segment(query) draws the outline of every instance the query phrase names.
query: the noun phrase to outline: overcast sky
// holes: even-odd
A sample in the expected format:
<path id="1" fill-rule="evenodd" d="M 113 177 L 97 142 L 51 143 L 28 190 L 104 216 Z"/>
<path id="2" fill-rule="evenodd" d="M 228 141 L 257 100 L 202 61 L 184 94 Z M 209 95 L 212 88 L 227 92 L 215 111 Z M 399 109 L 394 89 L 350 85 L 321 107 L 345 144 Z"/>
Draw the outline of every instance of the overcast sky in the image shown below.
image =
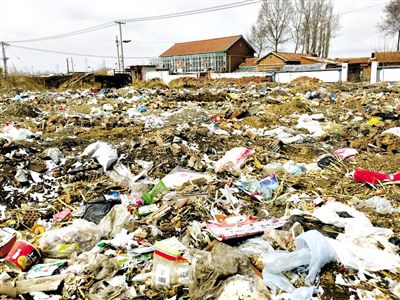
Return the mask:
<path id="1" fill-rule="evenodd" d="M 106 0 L 0 0 L 0 40 L 14 41 L 65 33 L 105 23 L 113 20 L 151 16 L 197 9 L 240 1 L 237 0 Z M 128 23 L 123 26 L 123 38 L 132 41 L 124 47 L 125 56 L 136 57 L 156 57 L 176 42 L 180 42 L 242 34 L 245 35 L 256 18 L 261 3 L 257 3 L 248 6 L 209 13 L 162 20 Z M 369 56 L 372 51 L 394 48 L 394 38 L 385 38 L 376 27 L 382 16 L 383 9 L 388 0 L 333 0 L 336 12 L 341 14 L 340 22 L 341 28 L 332 43 L 330 58 L 341 57 Z M 10 67 L 25 72 L 66 72 L 66 57 L 73 57 L 75 71 L 83 71 L 87 68 L 99 69 L 103 64 L 108 68 L 115 67 L 116 59 L 108 58 L 96 58 L 71 55 L 47 53 L 11 47 L 7 47 Z M 105 29 L 67 38 L 36 42 L 16 43 L 11 45 L 56 51 L 107 56 L 116 56 L 115 36 L 117 32 L 117 25 Z M 149 62 L 144 58 L 138 59 L 126 59 L 126 65 Z M 288 45 L 282 50 L 291 51 L 292 47 Z"/>

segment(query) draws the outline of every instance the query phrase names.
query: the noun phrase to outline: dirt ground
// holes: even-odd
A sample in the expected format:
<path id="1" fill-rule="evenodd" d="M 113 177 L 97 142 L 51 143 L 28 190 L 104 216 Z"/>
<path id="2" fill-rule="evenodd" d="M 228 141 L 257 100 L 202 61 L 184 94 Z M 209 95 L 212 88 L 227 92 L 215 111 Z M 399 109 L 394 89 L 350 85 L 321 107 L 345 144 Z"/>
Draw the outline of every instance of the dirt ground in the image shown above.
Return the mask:
<path id="1" fill-rule="evenodd" d="M 399 251 L 400 226 L 399 222 L 400 192 L 399 182 L 384 182 L 373 185 L 355 181 L 352 174 L 356 168 L 391 174 L 400 172 L 400 136 L 381 134 L 386 130 L 400 126 L 400 85 L 385 84 L 373 85 L 344 83 L 326 84 L 311 80 L 298 80 L 292 84 L 280 85 L 254 79 L 238 80 L 198 80 L 189 79 L 173 83 L 169 87 L 138 88 L 128 87 L 117 90 L 24 91 L 17 96 L 16 91 L 0 91 L 0 134 L 10 126 L 31 131 L 30 138 L 17 140 L 9 136 L 0 136 L 0 205 L 5 207 L 6 214 L 0 221 L 0 227 L 16 229 L 27 240 L 38 246 L 40 239 L 30 229 L 36 224 L 43 224 L 46 231 L 69 223 L 53 225 L 53 215 L 66 209 L 78 211 L 80 206 L 110 192 L 131 193 L 129 187 L 112 180 L 95 159 L 81 156 L 87 146 L 100 140 L 109 144 L 119 153 L 119 162 L 127 166 L 134 175 L 143 170 L 138 160 L 154 163 L 145 176 L 154 180 L 161 179 L 178 166 L 192 171 L 209 174 L 214 177 L 212 182 L 192 185 L 178 191 L 174 201 L 182 196 L 189 199 L 185 206 L 171 210 L 150 222 L 137 215 L 131 232 L 140 229 L 145 233 L 136 239 L 137 243 L 151 244 L 159 240 L 174 236 L 181 240 L 190 235 L 195 221 L 202 225 L 204 240 L 191 238 L 187 244 L 192 248 L 210 250 L 214 239 L 205 229 L 204 224 L 212 218 L 211 209 L 216 208 L 228 215 L 230 210 L 216 202 L 219 189 L 231 184 L 240 178 L 227 172 L 216 174 L 207 160 L 217 161 L 229 150 L 235 147 L 245 147 L 256 151 L 242 169 L 241 174 L 261 179 L 269 175 L 265 166 L 278 162 L 284 164 L 289 161 L 306 165 L 318 163 L 323 155 L 332 155 L 335 150 L 350 146 L 358 151 L 358 155 L 331 163 L 321 168 L 292 175 L 281 169 L 275 173 L 281 187 L 268 200 L 257 200 L 240 190 L 234 193 L 242 202 L 239 214 L 265 218 L 269 215 L 281 218 L 295 208 L 311 215 L 315 209 L 333 200 L 351 206 L 354 199 L 365 200 L 378 196 L 388 200 L 395 210 L 391 213 L 380 214 L 375 208 L 357 207 L 358 211 L 365 213 L 374 226 L 391 229 Z M 361 299 L 363 294 L 379 290 L 381 299 L 398 299 L 386 278 L 399 282 L 399 273 L 392 271 L 372 272 L 378 279 L 367 276 L 367 280 L 360 282 L 356 271 L 341 264 L 332 262 L 322 269 L 317 285 L 319 299 Z M 136 289 L 136 299 L 188 299 L 193 291 L 181 287 L 154 289 L 149 280 L 137 281 L 131 279 L 152 269 L 151 260 L 132 266 L 127 270 L 113 273 L 127 275 L 127 285 Z M 90 277 L 80 280 L 81 289 L 74 292 L 64 290 L 48 291 L 47 295 L 67 295 L 82 299 L 91 295 L 96 281 L 91 270 L 84 274 Z M 316 120 L 323 133 L 314 134 L 298 125 L 301 115 L 324 115 Z M 290 136 L 299 136 L 298 140 L 289 143 L 268 132 L 277 128 L 291 129 Z M 58 148 L 64 160 L 49 170 L 49 156 L 44 153 L 50 148 Z M 307 200 L 292 202 L 292 195 L 305 195 L 311 199 L 321 199 L 318 203 Z M 310 227 L 329 235 L 322 224 L 312 221 Z M 17 180 L 18 169 L 27 171 L 28 180 Z M 126 253 L 126 248 L 111 248 L 115 257 Z M 338 274 L 349 281 L 349 285 L 334 283 Z M 17 274 L 3 266 L 1 270 L 16 278 Z M 308 91 L 316 91 L 318 96 L 312 98 L 305 96 Z M 211 125 L 228 133 L 219 134 L 210 129 Z M 149 223 L 160 231 L 159 235 L 154 235 Z M 33 299 L 32 295 L 25 293 L 23 299 Z"/>

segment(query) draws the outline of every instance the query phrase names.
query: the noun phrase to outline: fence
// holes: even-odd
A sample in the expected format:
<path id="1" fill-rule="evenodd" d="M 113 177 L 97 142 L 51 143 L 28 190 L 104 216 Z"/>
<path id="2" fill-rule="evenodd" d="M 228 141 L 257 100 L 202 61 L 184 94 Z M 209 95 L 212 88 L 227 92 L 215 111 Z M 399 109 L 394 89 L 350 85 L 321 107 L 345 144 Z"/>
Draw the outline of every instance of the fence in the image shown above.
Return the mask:
<path id="1" fill-rule="evenodd" d="M 370 82 L 371 84 L 383 81 L 390 82 L 395 82 L 400 81 L 400 66 L 380 66 L 378 62 L 372 62 L 371 65 L 371 78 Z"/>
<path id="2" fill-rule="evenodd" d="M 348 69 L 348 65 L 343 63 L 341 68 L 337 68 L 320 70 L 297 71 L 273 72 L 245 72 L 223 73 L 211 73 L 211 78 L 215 79 L 220 78 L 229 78 L 258 77 L 264 77 L 271 76 L 274 82 L 286 83 L 291 81 L 294 79 L 304 76 L 317 78 L 325 82 L 334 82 L 347 81 Z M 183 77 L 193 77 L 195 78 L 199 76 L 193 73 L 172 75 L 167 71 L 152 71 L 146 73 L 145 80 L 150 80 L 155 78 L 159 78 L 168 84 L 171 80 Z"/>
<path id="3" fill-rule="evenodd" d="M 347 78 L 344 78 L 342 68 L 336 68 L 334 69 L 329 69 L 314 71 L 298 71 L 276 72 L 275 74 L 274 81 L 282 83 L 288 83 L 297 78 L 302 77 L 308 77 L 317 78 L 324 82 L 334 82 L 347 81 Z M 347 77 L 347 72 L 345 76 Z"/>

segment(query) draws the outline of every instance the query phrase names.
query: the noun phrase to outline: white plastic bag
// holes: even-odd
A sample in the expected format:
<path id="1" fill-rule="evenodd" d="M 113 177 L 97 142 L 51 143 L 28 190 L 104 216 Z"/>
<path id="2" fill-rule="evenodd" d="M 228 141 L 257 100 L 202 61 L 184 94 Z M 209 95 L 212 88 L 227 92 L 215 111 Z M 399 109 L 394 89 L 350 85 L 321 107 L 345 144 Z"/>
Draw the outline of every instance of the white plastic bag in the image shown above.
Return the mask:
<path id="1" fill-rule="evenodd" d="M 100 240 L 103 235 L 102 229 L 94 223 L 81 219 L 75 219 L 71 225 L 58 229 L 56 229 L 45 232 L 40 241 L 40 248 L 48 257 L 59 258 L 66 258 L 75 252 L 80 253 L 92 249 Z"/>
<path id="2" fill-rule="evenodd" d="M 279 289 L 285 292 L 292 292 L 294 289 L 294 287 L 290 282 L 284 275 L 280 274 L 275 274 L 270 272 L 269 273 L 265 267 L 262 273 L 263 279 L 267 287 L 271 289 L 274 293 L 277 293 Z"/>
<path id="3" fill-rule="evenodd" d="M 312 299 L 314 293 L 315 287 L 311 286 L 313 287 L 301 287 L 294 290 L 291 295 L 291 300 L 308 300 Z"/>
<path id="4" fill-rule="evenodd" d="M 30 131 L 26 129 L 18 129 L 11 125 L 10 126 L 6 126 L 3 130 L 3 134 L 0 134 L 0 138 L 4 138 L 8 140 L 10 142 L 20 141 L 24 141 L 33 136 L 33 133 Z"/>
<path id="5" fill-rule="evenodd" d="M 279 288 L 287 292 L 292 292 L 294 289 L 290 282 L 282 275 L 282 273 L 296 268 L 303 265 L 309 265 L 309 271 L 305 281 L 308 285 L 313 282 L 323 266 L 336 258 L 336 253 L 333 247 L 328 242 L 326 238 L 322 234 L 315 230 L 310 230 L 300 235 L 295 239 L 296 251 L 291 252 L 279 251 L 274 251 L 267 254 L 264 260 L 263 278 L 268 287 L 276 291 Z"/>
<path id="6" fill-rule="evenodd" d="M 84 156 L 91 156 L 91 157 L 96 159 L 101 166 L 103 166 L 105 172 L 118 158 L 118 154 L 116 150 L 112 148 L 112 146 L 104 142 L 96 142 L 92 144 L 85 148 L 84 152 L 81 154 Z"/>
<path id="7" fill-rule="evenodd" d="M 400 127 L 396 127 L 388 129 L 381 133 L 383 134 L 380 135 L 392 134 L 400 137 Z"/>
<path id="8" fill-rule="evenodd" d="M 321 114 L 310 115 L 304 114 L 299 117 L 298 122 L 296 128 L 302 129 L 303 128 L 309 131 L 309 133 L 313 135 L 314 137 L 318 137 L 324 135 L 325 133 L 323 129 L 322 129 L 319 121 L 317 120 L 321 120 L 325 117 Z"/>
<path id="9" fill-rule="evenodd" d="M 215 172 L 218 173 L 226 171 L 234 175 L 239 175 L 241 172 L 241 168 L 250 157 L 254 155 L 255 151 L 242 147 L 236 147 L 226 152 L 224 156 L 215 163 Z"/>
<path id="10" fill-rule="evenodd" d="M 310 254 L 309 268 L 309 272 L 306 278 L 306 283 L 313 282 L 320 271 L 324 265 L 336 259 L 336 253 L 335 251 L 322 234 L 315 230 L 310 230 L 296 237 L 295 241 L 296 249 L 305 249 L 309 250 Z"/>
<path id="11" fill-rule="evenodd" d="M 195 184 L 199 182 L 200 181 L 207 182 L 211 181 L 211 177 L 205 174 L 191 171 L 186 169 L 184 169 L 178 166 L 178 167 L 174 168 L 171 172 L 164 177 L 162 179 L 163 182 L 168 189 L 171 190 L 179 189 L 183 187 L 188 184 Z"/>
<path id="12" fill-rule="evenodd" d="M 378 196 L 374 196 L 366 200 L 359 200 L 355 199 L 351 200 L 352 204 L 356 205 L 358 207 L 367 207 L 375 209 L 379 214 L 390 214 L 399 212 L 399 209 L 395 209 L 387 199 Z"/>
<path id="13" fill-rule="evenodd" d="M 309 249 L 301 249 L 293 252 L 281 251 L 279 250 L 268 253 L 263 261 L 266 269 L 272 273 L 277 274 L 291 270 L 303 265 L 308 265 L 310 261 L 311 257 Z"/>

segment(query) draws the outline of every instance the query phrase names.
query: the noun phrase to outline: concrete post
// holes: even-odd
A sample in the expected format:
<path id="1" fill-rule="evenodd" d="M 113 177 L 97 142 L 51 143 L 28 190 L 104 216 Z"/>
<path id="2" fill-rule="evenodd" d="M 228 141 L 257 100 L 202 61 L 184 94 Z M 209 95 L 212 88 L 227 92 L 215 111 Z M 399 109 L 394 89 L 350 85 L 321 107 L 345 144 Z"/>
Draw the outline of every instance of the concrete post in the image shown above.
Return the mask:
<path id="1" fill-rule="evenodd" d="M 347 82 L 348 80 L 348 63 L 344 63 L 342 64 L 341 77 L 341 82 Z"/>
<path id="2" fill-rule="evenodd" d="M 372 84 L 377 83 L 378 71 L 378 63 L 377 61 L 373 61 L 372 63 L 371 61 L 371 68 L 370 83 Z"/>

